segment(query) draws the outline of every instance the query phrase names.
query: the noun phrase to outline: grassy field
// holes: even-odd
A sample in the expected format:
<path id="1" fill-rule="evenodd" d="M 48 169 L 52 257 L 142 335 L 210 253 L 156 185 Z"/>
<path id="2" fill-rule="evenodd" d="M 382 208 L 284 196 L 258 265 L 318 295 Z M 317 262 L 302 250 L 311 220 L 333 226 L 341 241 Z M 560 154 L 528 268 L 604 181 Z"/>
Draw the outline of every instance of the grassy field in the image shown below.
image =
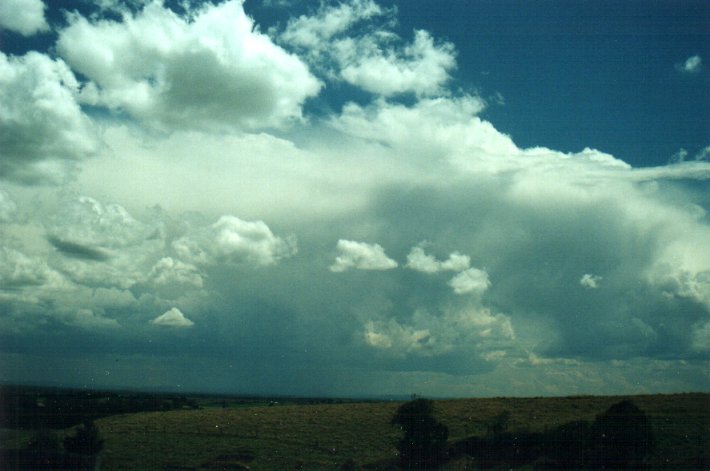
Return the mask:
<path id="1" fill-rule="evenodd" d="M 355 403 L 326 405 L 295 405 L 144 413 L 104 418 L 97 423 L 106 442 L 101 457 L 102 469 L 237 469 L 240 463 L 255 469 L 334 469 L 351 460 L 358 466 L 367 465 L 384 468 L 397 462 L 395 444 L 400 434 L 389 422 L 400 403 Z M 541 431 L 575 420 L 591 420 L 622 398 L 616 397 L 573 397 L 569 398 L 473 399 L 436 401 L 437 418 L 450 428 L 450 442 L 474 435 L 485 435 L 487 423 L 506 410 L 510 413 L 508 431 Z M 654 462 L 656 467 L 682 469 L 692 467 L 698 458 L 710 455 L 710 395 L 691 394 L 660 396 L 637 396 L 632 399 L 650 417 L 658 443 Z"/>
<path id="2" fill-rule="evenodd" d="M 315 469 L 337 469 L 347 462 L 357 468 L 390 469 L 397 464 L 396 443 L 401 433 L 389 423 L 400 403 L 388 402 L 360 403 L 235 407 L 138 413 L 107 417 L 96 422 L 105 441 L 100 457 L 101 469 L 113 470 L 138 469 L 174 470 L 183 469 L 243 469 L 242 464 L 254 470 Z M 449 444 L 473 436 L 484 436 L 491 421 L 505 411 L 509 413 L 508 432 L 541 432 L 575 420 L 593 421 L 595 416 L 623 398 L 590 396 L 559 398 L 508 398 L 441 400 L 434 403 L 437 419 L 450 428 Z M 705 394 L 632 396 L 633 402 L 646 413 L 652 424 L 657 442 L 653 468 L 689 469 L 710 461 L 710 395 Z M 458 459 L 447 465 L 448 469 L 460 469 L 471 464 L 464 459 Z M 4 432 L 3 443 L 20 443 L 10 434 Z"/>

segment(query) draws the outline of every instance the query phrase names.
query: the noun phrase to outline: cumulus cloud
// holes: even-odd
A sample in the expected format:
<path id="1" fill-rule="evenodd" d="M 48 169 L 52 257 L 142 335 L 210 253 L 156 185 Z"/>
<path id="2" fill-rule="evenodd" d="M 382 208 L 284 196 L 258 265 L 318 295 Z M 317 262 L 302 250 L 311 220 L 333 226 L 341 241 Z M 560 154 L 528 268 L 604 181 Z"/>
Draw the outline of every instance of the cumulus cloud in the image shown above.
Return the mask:
<path id="1" fill-rule="evenodd" d="M 456 252 L 451 253 L 446 261 L 439 261 L 433 256 L 425 253 L 423 247 L 418 246 L 412 248 L 407 257 L 407 263 L 406 267 L 416 271 L 427 273 L 437 273 L 441 271 L 463 271 L 470 267 L 470 257 Z"/>
<path id="2" fill-rule="evenodd" d="M 476 268 L 469 268 L 456 275 L 449 281 L 449 285 L 455 293 L 460 295 L 464 294 L 473 293 L 479 295 L 483 294 L 491 285 L 487 272 Z"/>
<path id="3" fill-rule="evenodd" d="M 31 52 L 19 57 L 6 55 L 0 51 L 0 177 L 23 182 L 31 182 L 43 179 L 56 179 L 59 171 L 70 162 L 92 155 L 98 150 L 99 141 L 90 120 L 85 116 L 75 99 L 79 89 L 78 83 L 70 69 L 61 59 L 54 60 L 43 54 Z"/>
<path id="4" fill-rule="evenodd" d="M 676 64 L 676 68 L 679 72 L 691 74 L 698 73 L 702 68 L 702 58 L 698 55 L 693 55 L 685 60 L 683 63 Z"/>
<path id="5" fill-rule="evenodd" d="M 159 326 L 183 328 L 194 326 L 194 322 L 184 316 L 184 314 L 177 308 L 174 307 L 150 321 L 151 324 Z"/>
<path id="6" fill-rule="evenodd" d="M 37 258 L 30 257 L 12 248 L 0 246 L 0 285 L 6 288 L 15 288 L 44 285 L 47 284 L 59 284 L 61 277 L 43 261 Z"/>
<path id="7" fill-rule="evenodd" d="M 386 351 L 391 355 L 400 357 L 409 354 L 420 356 L 439 356 L 457 349 L 473 350 L 480 360 L 486 357 L 493 359 L 504 356 L 505 349 L 512 347 L 515 334 L 509 317 L 502 314 L 494 314 L 488 309 L 478 306 L 472 306 L 459 309 L 448 309 L 437 315 L 433 314 L 426 310 L 418 309 L 408 321 L 399 321 L 393 318 L 386 320 L 370 320 L 365 324 L 364 337 L 366 344 L 375 349 Z"/>
<path id="8" fill-rule="evenodd" d="M 371 270 L 387 270 L 395 268 L 398 266 L 397 262 L 389 258 L 385 253 L 384 249 L 378 244 L 369 244 L 364 242 L 360 242 L 340 239 L 337 244 L 337 248 L 338 254 L 333 265 L 329 269 L 334 272 L 342 272 L 350 269 Z"/>
<path id="9" fill-rule="evenodd" d="M 370 92 L 383 96 L 390 96 L 403 93 L 411 92 L 419 96 L 428 96 L 441 94 L 443 85 L 449 80 L 449 71 L 456 65 L 453 45 L 449 43 L 435 44 L 431 36 L 425 31 L 416 31 L 413 42 L 406 45 L 400 50 L 389 48 L 385 49 L 375 42 L 365 40 L 358 42 L 344 41 L 334 45 L 341 67 L 340 74 L 345 81 Z"/>
<path id="10" fill-rule="evenodd" d="M 31 36 L 37 33 L 49 30 L 49 26 L 45 18 L 44 12 L 46 7 L 42 0 L 4 0 L 0 4 L 0 27 L 20 34 L 24 36 Z"/>
<path id="11" fill-rule="evenodd" d="M 157 228 L 136 219 L 123 207 L 117 204 L 104 204 L 93 198 L 84 196 L 63 204 L 60 210 L 46 222 L 47 240 L 55 250 L 50 258 L 53 264 L 76 282 L 93 286 L 116 286 L 127 288 L 144 278 L 152 262 L 164 247 L 164 242 L 159 238 L 153 237 Z"/>
<path id="12" fill-rule="evenodd" d="M 198 269 L 194 266 L 169 257 L 162 258 L 154 265 L 149 274 L 149 278 L 157 285 L 175 285 L 190 286 L 198 288 L 203 288 L 203 279 Z"/>
<path id="13" fill-rule="evenodd" d="M 359 35 L 353 32 L 354 25 L 379 17 L 392 18 L 393 10 L 384 9 L 370 0 L 353 0 L 336 5 L 322 3 L 318 11 L 311 16 L 302 16 L 289 22 L 285 30 L 279 37 L 283 42 L 299 49 L 315 68 L 323 70 L 329 78 L 344 81 L 374 94 L 386 97 L 406 93 L 413 93 L 418 96 L 429 96 L 442 94 L 444 84 L 450 79 L 449 72 L 456 66 L 454 46 L 445 42 L 437 43 L 427 31 L 415 31 L 413 41 L 406 43 L 385 24 L 378 28 L 363 28 Z"/>
<path id="14" fill-rule="evenodd" d="M 274 235 L 268 226 L 262 221 L 245 221 L 233 216 L 222 216 L 217 222 L 207 227 L 199 229 L 173 242 L 172 247 L 182 259 L 195 264 L 210 264 L 230 262 L 237 263 L 251 263 L 262 266 L 273 265 L 281 259 L 294 255 L 297 251 L 295 237 L 282 238 Z"/>
<path id="15" fill-rule="evenodd" d="M 580 285 L 588 289 L 597 289 L 602 278 L 601 276 L 590 274 L 584 274 L 579 281 Z"/>
<path id="16" fill-rule="evenodd" d="M 286 28 L 280 36 L 283 41 L 289 44 L 306 49 L 309 54 L 318 53 L 322 51 L 333 37 L 347 31 L 356 23 L 378 16 L 383 15 L 386 11 L 372 0 L 352 0 L 330 6 L 325 3 L 321 4 L 319 9 L 311 16 L 303 15 L 297 18 L 289 20 Z"/>
<path id="17" fill-rule="evenodd" d="M 240 1 L 232 0 L 217 5 L 207 4 L 184 18 L 157 2 L 149 2 L 136 14 L 124 12 L 122 21 L 91 20 L 77 14 L 71 15 L 69 26 L 60 32 L 56 49 L 72 67 L 90 80 L 81 94 L 85 103 L 101 105 L 127 113 L 149 124 L 159 123 L 162 127 L 219 130 L 248 129 L 283 125 L 301 117 L 301 106 L 306 99 L 319 93 L 320 84 L 297 57 L 286 52 L 257 30 L 252 19 L 247 16 Z"/>

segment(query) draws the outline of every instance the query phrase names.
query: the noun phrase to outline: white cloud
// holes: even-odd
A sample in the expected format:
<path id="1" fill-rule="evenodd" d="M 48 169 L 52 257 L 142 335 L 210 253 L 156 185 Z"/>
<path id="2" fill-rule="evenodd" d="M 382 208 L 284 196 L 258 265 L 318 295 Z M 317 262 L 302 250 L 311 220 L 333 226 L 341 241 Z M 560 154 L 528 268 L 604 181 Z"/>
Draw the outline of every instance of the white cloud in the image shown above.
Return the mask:
<path id="1" fill-rule="evenodd" d="M 158 236 L 158 227 L 143 223 L 130 215 L 126 209 L 117 204 L 104 204 L 92 198 L 85 196 L 64 204 L 47 222 L 47 239 L 55 250 L 50 259 L 53 265 L 78 283 L 93 286 L 115 286 L 127 288 L 142 280 L 165 246 L 164 241 Z"/>
<path id="2" fill-rule="evenodd" d="M 323 2 L 317 12 L 312 16 L 303 15 L 289 21 L 285 30 L 280 36 L 281 40 L 294 46 L 305 48 L 308 53 L 320 52 L 323 48 L 327 48 L 330 41 L 333 37 L 350 29 L 354 24 L 383 14 L 384 10 L 372 0 L 352 0 L 348 2 L 343 2 L 331 7 Z"/>
<path id="3" fill-rule="evenodd" d="M 398 266 L 397 262 L 389 258 L 385 253 L 383 248 L 377 244 L 372 244 L 340 239 L 337 244 L 338 255 L 336 257 L 335 262 L 329 269 L 334 272 L 342 272 L 349 269 L 372 270 L 387 270 L 395 268 Z"/>
<path id="4" fill-rule="evenodd" d="M 364 40 L 359 41 L 343 40 L 333 45 L 341 68 L 340 73 L 345 81 L 362 89 L 384 97 L 411 92 L 419 96 L 431 96 L 443 93 L 443 85 L 449 80 L 449 71 L 456 66 L 454 47 L 450 43 L 435 44 L 431 36 L 425 31 L 416 31 L 413 42 L 400 49 L 384 48 L 380 41 Z"/>
<path id="5" fill-rule="evenodd" d="M 456 67 L 454 45 L 445 42 L 436 43 L 427 31 L 415 31 L 413 40 L 408 44 L 391 31 L 391 25 L 386 24 L 379 28 L 368 25 L 362 27 L 356 33 L 354 25 L 379 17 L 393 21 L 394 10 L 384 9 L 370 0 L 352 0 L 335 5 L 322 4 L 313 16 L 302 16 L 289 22 L 284 32 L 279 36 L 280 40 L 298 49 L 317 70 L 322 70 L 329 79 L 344 81 L 374 94 L 385 97 L 406 93 L 413 93 L 418 96 L 432 96 L 444 93 L 443 86 L 449 79 L 449 71 Z"/>
<path id="6" fill-rule="evenodd" d="M 72 72 L 62 60 L 55 60 L 34 51 L 20 57 L 8 56 L 0 51 L 0 177 L 27 182 L 43 178 L 57 178 L 57 173 L 65 163 L 92 155 L 98 150 L 98 141 L 92 125 L 75 100 L 75 96 L 78 92 L 78 84 Z"/>
<path id="7" fill-rule="evenodd" d="M 294 255 L 297 251 L 295 237 L 282 238 L 274 235 L 268 226 L 262 221 L 245 221 L 233 216 L 223 216 L 215 223 L 205 228 L 198 229 L 173 242 L 172 247 L 181 258 L 191 263 L 199 264 L 240 263 L 244 262 L 264 266 L 273 265 L 281 259 Z"/>
<path id="8" fill-rule="evenodd" d="M 203 288 L 203 279 L 198 269 L 194 266 L 169 257 L 164 257 L 157 262 L 151 270 L 149 277 L 156 285 L 172 285 L 189 286 L 199 288 Z"/>
<path id="9" fill-rule="evenodd" d="M 88 77 L 91 82 L 82 92 L 83 101 L 126 112 L 150 125 L 158 124 L 166 128 L 184 128 L 218 130 L 248 129 L 282 125 L 301 116 L 301 106 L 306 99 L 319 93 L 320 85 L 300 60 L 272 43 L 270 39 L 256 30 L 252 19 L 246 16 L 241 2 L 232 0 L 216 5 L 208 4 L 193 12 L 189 19 L 182 18 L 159 2 L 150 2 L 138 14 L 125 13 L 122 22 L 104 20 L 92 21 L 77 15 L 71 16 L 69 26 L 60 32 L 56 48 L 73 68 Z"/>
<path id="10" fill-rule="evenodd" d="M 331 126 L 344 133 L 371 142 L 376 142 L 388 146 L 390 153 L 407 159 L 406 163 L 423 163 L 430 167 L 440 168 L 441 160 L 451 159 L 457 156 L 468 159 L 488 157 L 497 158 L 504 163 L 520 153 L 518 149 L 509 137 L 498 132 L 490 123 L 481 120 L 474 115 L 483 110 L 484 104 L 478 97 L 465 96 L 457 98 L 422 99 L 410 107 L 403 105 L 390 103 L 379 100 L 365 107 L 350 102 L 344 106 L 341 115 L 331 121 Z"/>
<path id="11" fill-rule="evenodd" d="M 18 251 L 8 247 L 0 246 L 0 286 L 7 288 L 17 288 L 48 285 L 59 285 L 61 282 L 61 276 L 53 270 L 43 261 L 38 258 L 28 256 Z"/>
<path id="12" fill-rule="evenodd" d="M 448 283 L 455 293 L 460 295 L 464 294 L 473 293 L 477 295 L 483 294 L 491 285 L 487 272 L 476 268 L 469 268 L 454 276 Z"/>
<path id="13" fill-rule="evenodd" d="M 676 64 L 676 69 L 683 73 L 687 73 L 691 74 L 700 72 L 702 68 L 702 58 L 698 55 L 693 55 L 685 60 L 683 63 Z"/>
<path id="14" fill-rule="evenodd" d="M 193 326 L 194 322 L 184 316 L 184 314 L 177 308 L 174 307 L 150 321 L 151 324 L 160 326 L 184 328 Z"/>
<path id="15" fill-rule="evenodd" d="M 26 36 L 30 36 L 40 32 L 49 31 L 49 26 L 46 21 L 44 11 L 46 7 L 42 0 L 3 0 L 0 4 L 0 27 Z"/>
<path id="16" fill-rule="evenodd" d="M 412 248 L 407 257 L 407 263 L 406 267 L 416 271 L 427 273 L 437 273 L 441 271 L 463 271 L 470 267 L 470 257 L 456 252 L 451 253 L 446 261 L 440 261 L 430 254 L 426 254 L 424 250 L 420 245 Z"/>
<path id="17" fill-rule="evenodd" d="M 584 274 L 579 281 L 580 285 L 588 289 L 597 289 L 602 278 L 601 276 L 590 274 Z"/>
<path id="18" fill-rule="evenodd" d="M 409 321 L 400 322 L 392 318 L 388 320 L 371 320 L 365 323 L 364 340 L 371 347 L 389 352 L 395 356 L 405 356 L 411 354 L 422 356 L 438 356 L 457 349 L 472 350 L 479 354 L 479 359 L 498 359 L 504 357 L 506 348 L 512 347 L 515 334 L 509 317 L 502 314 L 493 314 L 487 309 L 477 305 L 460 309 L 448 309 L 439 315 L 434 315 L 423 309 L 416 310 Z"/>

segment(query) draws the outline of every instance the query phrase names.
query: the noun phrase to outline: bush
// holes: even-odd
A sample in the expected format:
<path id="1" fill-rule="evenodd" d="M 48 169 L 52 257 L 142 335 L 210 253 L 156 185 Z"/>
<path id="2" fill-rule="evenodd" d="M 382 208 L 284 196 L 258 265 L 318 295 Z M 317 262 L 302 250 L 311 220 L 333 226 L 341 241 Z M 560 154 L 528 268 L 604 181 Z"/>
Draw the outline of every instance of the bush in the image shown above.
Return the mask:
<path id="1" fill-rule="evenodd" d="M 403 469 L 435 469 L 446 461 L 446 444 L 448 437 L 448 428 L 433 417 L 433 401 L 425 399 L 417 399 L 401 405 L 392 419 L 392 425 L 399 425 L 404 432 L 404 437 L 399 441 L 398 446 L 400 457 L 400 464 Z"/>
<path id="2" fill-rule="evenodd" d="M 98 429 L 92 421 L 86 422 L 77 429 L 75 434 L 66 437 L 63 442 L 64 448 L 67 452 L 86 455 L 95 455 L 99 453 L 103 445 L 103 440 L 100 438 Z"/>

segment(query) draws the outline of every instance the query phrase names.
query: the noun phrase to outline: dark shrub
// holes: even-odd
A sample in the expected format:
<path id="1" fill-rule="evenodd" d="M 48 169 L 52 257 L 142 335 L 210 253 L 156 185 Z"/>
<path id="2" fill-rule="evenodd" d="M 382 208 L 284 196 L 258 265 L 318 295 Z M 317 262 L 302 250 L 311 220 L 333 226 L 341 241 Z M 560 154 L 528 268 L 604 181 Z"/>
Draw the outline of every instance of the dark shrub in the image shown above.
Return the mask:
<path id="1" fill-rule="evenodd" d="M 392 424 L 399 425 L 404 432 L 404 437 L 399 441 L 398 446 L 400 457 L 400 464 L 403 469 L 436 469 L 446 460 L 446 443 L 448 436 L 448 428 L 433 417 L 433 401 L 425 399 L 417 399 L 401 405 L 392 419 Z"/>

